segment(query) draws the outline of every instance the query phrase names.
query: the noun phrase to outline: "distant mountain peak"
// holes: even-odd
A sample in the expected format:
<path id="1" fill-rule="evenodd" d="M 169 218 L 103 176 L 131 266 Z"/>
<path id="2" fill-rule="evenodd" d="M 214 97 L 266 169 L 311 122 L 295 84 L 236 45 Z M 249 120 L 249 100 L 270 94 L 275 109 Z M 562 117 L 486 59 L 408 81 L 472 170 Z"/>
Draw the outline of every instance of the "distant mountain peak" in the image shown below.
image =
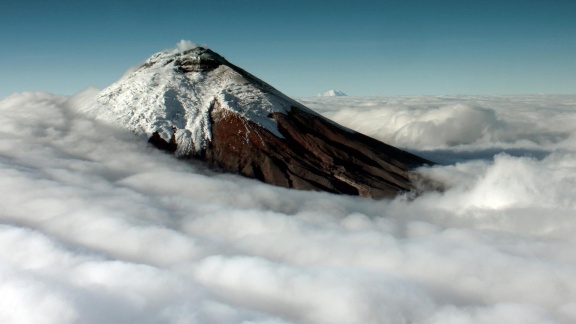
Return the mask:
<path id="1" fill-rule="evenodd" d="M 346 96 L 348 95 L 339 90 L 330 90 L 326 92 L 318 95 L 320 97 L 335 97 Z"/>
<path id="2" fill-rule="evenodd" d="M 132 73 L 106 88 L 97 96 L 101 108 L 94 113 L 103 118 L 112 119 L 134 132 L 143 135 L 156 147 L 173 152 L 178 156 L 198 158 L 220 168 L 275 185 L 291 188 L 324 191 L 374 197 L 393 196 L 400 192 L 416 189 L 411 179 L 417 176 L 411 172 L 412 168 L 430 162 L 343 127 L 323 117 L 281 93 L 268 84 L 229 62 L 222 56 L 207 48 L 186 43 L 175 49 L 154 54 Z"/>

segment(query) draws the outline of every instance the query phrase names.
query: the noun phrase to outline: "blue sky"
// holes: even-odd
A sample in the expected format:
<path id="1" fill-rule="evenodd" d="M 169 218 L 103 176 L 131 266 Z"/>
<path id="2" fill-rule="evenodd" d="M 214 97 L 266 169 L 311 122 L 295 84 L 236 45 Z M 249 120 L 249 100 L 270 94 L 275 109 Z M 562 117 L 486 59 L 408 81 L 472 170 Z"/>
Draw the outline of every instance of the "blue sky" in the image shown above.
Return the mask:
<path id="1" fill-rule="evenodd" d="M 19 91 L 38 90 L 70 95 L 89 86 L 104 87 L 115 81 L 130 67 L 137 64 L 156 52 L 174 46 L 181 38 L 206 45 L 290 96 L 310 96 L 332 89 L 339 89 L 351 95 L 488 94 L 576 93 L 576 1 L 354 1 L 222 1 L 218 0 L 202 1 L 43 1 L 2 1 L 0 8 L 0 98 Z"/>

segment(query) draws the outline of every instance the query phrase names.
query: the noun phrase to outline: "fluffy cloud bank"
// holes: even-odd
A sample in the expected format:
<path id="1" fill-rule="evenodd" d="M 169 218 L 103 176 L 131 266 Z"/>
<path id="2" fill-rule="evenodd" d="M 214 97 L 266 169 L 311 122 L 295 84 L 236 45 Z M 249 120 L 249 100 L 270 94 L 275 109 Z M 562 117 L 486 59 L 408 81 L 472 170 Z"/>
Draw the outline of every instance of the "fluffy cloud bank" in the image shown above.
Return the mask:
<path id="1" fill-rule="evenodd" d="M 559 146 L 574 147 L 574 124 L 576 117 L 573 112 L 575 101 L 574 96 L 566 95 L 551 96 L 536 95 L 523 97 L 505 96 L 431 96 L 419 97 L 345 98 L 304 98 L 302 102 L 340 123 L 392 144 L 419 151 L 450 152 L 458 152 L 461 159 L 469 160 L 479 155 L 461 155 L 467 152 L 488 153 L 490 158 L 498 151 L 510 151 L 514 153 L 548 153 Z"/>
<path id="2" fill-rule="evenodd" d="M 0 322 L 7 323 L 463 323 L 571 323 L 576 321 L 576 243 L 574 237 L 576 230 L 576 96 L 478 97 L 310 98 L 301 101 L 341 123 L 375 137 L 440 160 L 446 164 L 421 171 L 450 185 L 444 193 L 429 193 L 417 198 L 375 201 L 329 194 L 284 190 L 232 175 L 214 173 L 197 163 L 186 163 L 148 147 L 139 139 L 113 125 L 105 125 L 81 114 L 81 106 L 91 99 L 92 90 L 71 98 L 42 93 L 20 93 L 0 100 L 0 299 Z"/>

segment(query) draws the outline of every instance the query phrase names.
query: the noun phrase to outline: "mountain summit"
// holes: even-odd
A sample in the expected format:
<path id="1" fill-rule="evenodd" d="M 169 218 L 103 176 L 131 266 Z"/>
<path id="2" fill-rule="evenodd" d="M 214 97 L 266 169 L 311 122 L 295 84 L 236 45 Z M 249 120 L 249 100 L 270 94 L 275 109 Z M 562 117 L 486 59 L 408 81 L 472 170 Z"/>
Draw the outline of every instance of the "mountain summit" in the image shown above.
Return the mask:
<path id="1" fill-rule="evenodd" d="M 266 83 L 240 68 L 228 62 L 224 57 L 203 46 L 156 53 L 137 69 L 102 91 L 98 97 L 100 116 L 106 115 L 136 133 L 145 135 L 156 147 L 173 152 L 179 157 L 194 157 L 225 170 L 260 180 L 273 185 L 306 190 L 321 190 L 330 192 L 371 197 L 390 197 L 402 192 L 414 190 L 412 169 L 430 162 L 334 123 L 284 95 Z"/>
<path id="2" fill-rule="evenodd" d="M 346 96 L 348 95 L 339 90 L 330 90 L 324 93 L 318 94 L 318 97 L 339 97 Z"/>

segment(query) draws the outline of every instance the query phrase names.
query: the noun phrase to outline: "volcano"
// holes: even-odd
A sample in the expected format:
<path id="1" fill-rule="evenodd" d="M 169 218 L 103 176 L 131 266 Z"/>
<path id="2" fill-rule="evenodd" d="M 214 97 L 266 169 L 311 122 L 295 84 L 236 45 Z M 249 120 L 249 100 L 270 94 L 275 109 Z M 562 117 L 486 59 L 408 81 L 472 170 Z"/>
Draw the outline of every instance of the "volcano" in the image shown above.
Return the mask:
<path id="1" fill-rule="evenodd" d="M 345 93 L 339 90 L 330 90 L 324 93 L 318 94 L 318 97 L 340 97 L 347 96 Z"/>
<path id="2" fill-rule="evenodd" d="M 185 49 L 165 51 L 153 55 L 134 71 L 100 92 L 98 96 L 98 114 L 114 120 L 134 132 L 145 136 L 150 143 L 181 158 L 196 158 L 220 169 L 260 180 L 272 185 L 305 190 L 319 190 L 334 193 L 380 198 L 389 197 L 415 190 L 418 177 L 412 170 L 431 162 L 339 125 L 288 97 L 258 78 L 229 62 L 222 56 L 205 47 L 191 46 Z"/>

